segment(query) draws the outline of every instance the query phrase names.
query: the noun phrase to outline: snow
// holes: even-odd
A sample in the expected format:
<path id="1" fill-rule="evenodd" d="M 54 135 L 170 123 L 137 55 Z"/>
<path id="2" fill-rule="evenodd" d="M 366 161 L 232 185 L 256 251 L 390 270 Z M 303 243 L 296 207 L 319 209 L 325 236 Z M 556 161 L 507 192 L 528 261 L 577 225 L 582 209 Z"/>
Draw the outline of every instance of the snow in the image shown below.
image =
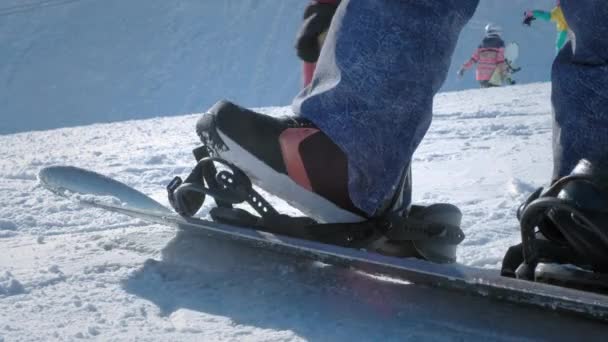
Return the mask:
<path id="1" fill-rule="evenodd" d="M 195 114 L 2 135 L 0 139 L 0 341 L 67 341 L 83 339 L 110 341 L 128 340 L 229 341 L 236 340 L 259 341 L 344 340 L 354 341 L 449 340 L 506 340 L 573 339 L 582 335 L 598 339 L 608 330 L 600 324 L 509 305 L 495 306 L 479 298 L 465 297 L 424 288 L 317 263 L 312 264 L 260 250 L 246 249 L 177 232 L 170 228 L 82 206 L 52 194 L 37 184 L 36 174 L 42 167 L 63 164 L 93 169 L 134 187 L 167 205 L 164 187 L 175 175 L 185 175 L 194 164 L 190 151 L 199 144 L 193 127 L 200 114 Z M 551 170 L 551 133 L 550 84 L 541 83 L 507 88 L 443 93 L 436 97 L 434 124 L 414 157 L 414 201 L 421 203 L 448 202 L 458 205 L 464 213 L 463 228 L 467 236 L 457 253 L 461 264 L 496 269 L 506 249 L 520 239 L 514 210 L 535 188 L 548 182 Z M 260 109 L 275 116 L 290 112 L 287 107 L 269 107 Z M 295 211 L 273 197 L 270 202 L 288 213 Z"/>
<path id="2" fill-rule="evenodd" d="M 307 0 L 233 0 L 211 1 L 189 0 L 103 0 L 2 0 L 0 4 L 0 86 L 0 134 L 172 115 L 181 115 L 205 110 L 219 98 L 227 98 L 246 106 L 288 105 L 301 86 L 300 63 L 294 50 L 294 41 Z M 523 12 L 530 8 L 551 9 L 555 0 L 482 0 L 474 17 L 462 32 L 443 90 L 459 90 L 478 87 L 471 70 L 462 80 L 456 77 L 457 70 L 470 56 L 482 39 L 484 26 L 490 21 L 503 26 L 505 41 L 517 41 L 522 49 L 518 64 L 523 70 L 514 77 L 521 83 L 548 81 L 554 52 L 555 29 L 553 24 L 537 22 L 530 28 L 521 24 Z"/>

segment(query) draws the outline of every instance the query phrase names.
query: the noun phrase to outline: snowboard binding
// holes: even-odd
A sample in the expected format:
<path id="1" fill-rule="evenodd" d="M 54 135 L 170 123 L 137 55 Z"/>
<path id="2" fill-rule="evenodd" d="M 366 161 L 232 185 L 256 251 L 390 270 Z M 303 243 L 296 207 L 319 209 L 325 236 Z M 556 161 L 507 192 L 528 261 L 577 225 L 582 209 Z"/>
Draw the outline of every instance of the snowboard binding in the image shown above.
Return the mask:
<path id="1" fill-rule="evenodd" d="M 593 165 L 582 159 L 571 174 L 556 181 L 546 191 L 541 188 L 534 192 L 518 210 L 518 217 L 521 227 L 522 243 L 509 249 L 504 258 L 501 272 L 503 276 L 558 284 L 564 286 L 600 292 L 608 292 L 608 278 L 605 274 L 608 270 L 608 184 L 606 175 L 602 175 Z M 551 265 L 538 268 L 541 263 Z M 560 267 L 563 272 L 556 272 Z"/>
<path id="2" fill-rule="evenodd" d="M 280 213 L 254 189 L 251 181 L 247 175 L 235 165 L 223 159 L 212 157 L 206 147 L 202 146 L 193 151 L 197 164 L 185 180 L 175 177 L 167 186 L 169 202 L 175 211 L 183 216 L 191 217 L 197 213 L 208 196 L 214 198 L 216 206 L 208 212 L 214 221 L 267 232 L 351 248 L 375 250 L 382 254 L 401 257 L 416 257 L 440 263 L 450 263 L 456 261 L 456 247 L 464 238 L 464 234 L 460 228 L 461 212 L 457 207 L 447 204 L 436 204 L 428 206 L 412 206 L 407 210 L 392 210 L 381 216 L 372 218 L 361 222 L 321 224 L 308 217 L 294 217 Z M 247 204 L 255 211 L 255 215 L 248 211 L 234 206 L 239 204 Z"/>

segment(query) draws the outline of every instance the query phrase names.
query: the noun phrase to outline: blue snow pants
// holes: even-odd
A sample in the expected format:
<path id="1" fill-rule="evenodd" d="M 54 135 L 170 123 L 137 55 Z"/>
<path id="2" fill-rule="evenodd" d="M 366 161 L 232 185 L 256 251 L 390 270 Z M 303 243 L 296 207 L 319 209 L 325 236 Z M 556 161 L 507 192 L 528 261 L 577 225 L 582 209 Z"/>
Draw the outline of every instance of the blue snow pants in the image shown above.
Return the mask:
<path id="1" fill-rule="evenodd" d="M 431 123 L 433 97 L 445 80 L 459 33 L 475 11 L 479 0 L 412 0 L 408 1 L 386 0 L 343 0 L 336 13 L 320 56 L 315 75 L 310 85 L 301 92 L 293 103 L 294 112 L 312 121 L 344 151 L 349 161 L 349 193 L 354 204 L 372 217 L 393 197 L 401 177 L 410 165 L 413 154 Z M 580 158 L 588 158 L 591 162 L 604 163 L 608 152 L 608 79 L 607 59 L 608 49 L 608 0 L 563 0 L 562 5 L 568 21 L 577 37 L 576 54 L 566 48 L 561 51 L 553 67 L 553 101 L 555 109 L 555 177 L 567 174 Z"/>
<path id="2" fill-rule="evenodd" d="M 608 171 L 608 0 L 562 0 L 561 5 L 568 23 L 575 35 L 574 53 L 571 42 L 561 49 L 553 64 L 552 73 L 552 101 L 554 109 L 554 133 L 553 137 L 554 155 L 554 179 L 559 178 L 570 173 L 577 162 L 584 158 Z"/>
<path id="3" fill-rule="evenodd" d="M 294 101 L 293 108 L 295 113 L 312 121 L 342 149 L 348 157 L 349 193 L 354 204 L 371 216 L 392 198 L 403 172 L 408 169 L 413 154 L 429 127 L 431 120 L 433 97 L 445 80 L 459 33 L 473 14 L 479 0 L 351 0 L 343 0 L 336 12 L 322 50 L 312 82 Z"/>

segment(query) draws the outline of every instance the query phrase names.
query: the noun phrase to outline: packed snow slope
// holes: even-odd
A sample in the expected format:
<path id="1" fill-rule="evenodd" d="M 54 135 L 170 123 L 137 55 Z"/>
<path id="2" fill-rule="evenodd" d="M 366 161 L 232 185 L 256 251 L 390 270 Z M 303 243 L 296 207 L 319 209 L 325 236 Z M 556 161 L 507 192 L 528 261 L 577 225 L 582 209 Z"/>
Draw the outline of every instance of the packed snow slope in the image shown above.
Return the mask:
<path id="1" fill-rule="evenodd" d="M 285 341 L 522 340 L 573 340 L 583 335 L 590 341 L 607 335 L 608 327 L 596 323 L 510 305 L 497 305 L 483 299 L 459 296 L 325 265 L 317 265 L 258 250 L 241 248 L 174 231 L 166 227 L 78 205 L 40 188 L 35 177 L 41 167 L 65 164 L 92 169 L 122 181 L 167 204 L 164 187 L 176 175 L 186 175 L 194 164 L 189 151 L 198 144 L 194 128 L 198 114 L 14 134 L 0 136 L 0 333 L 0 341 L 59 341 L 89 338 L 104 341 L 154 340 L 163 341 Z M 548 182 L 551 169 L 549 84 L 533 84 L 509 88 L 445 93 L 436 97 L 434 122 L 414 160 L 415 201 L 421 203 L 448 202 L 458 205 L 464 213 L 463 228 L 467 236 L 457 256 L 462 264 L 497 269 L 505 250 L 520 239 L 514 210 L 533 189 Z M 287 107 L 262 108 L 273 116 L 289 112 Z M 274 197 L 269 199 L 281 210 L 291 213 L 295 211 Z"/>
<path id="2" fill-rule="evenodd" d="M 0 134 L 160 116 L 170 114 L 176 115 L 203 111 L 220 98 L 228 98 L 247 106 L 287 105 L 300 88 L 300 66 L 293 46 L 306 0 L 233 0 L 211 1 L 187 0 L 2 0 L 0 6 Z M 554 52 L 555 31 L 552 24 L 537 22 L 530 28 L 521 25 L 522 14 L 526 8 L 551 8 L 553 0 L 482 0 L 476 14 L 462 33 L 444 90 L 452 90 L 478 87 L 470 71 L 462 81 L 456 77 L 456 70 L 469 57 L 482 38 L 484 27 L 489 20 L 503 26 L 506 41 L 518 41 L 521 46 L 520 64 L 524 70 L 515 77 L 521 83 L 547 81 Z"/>

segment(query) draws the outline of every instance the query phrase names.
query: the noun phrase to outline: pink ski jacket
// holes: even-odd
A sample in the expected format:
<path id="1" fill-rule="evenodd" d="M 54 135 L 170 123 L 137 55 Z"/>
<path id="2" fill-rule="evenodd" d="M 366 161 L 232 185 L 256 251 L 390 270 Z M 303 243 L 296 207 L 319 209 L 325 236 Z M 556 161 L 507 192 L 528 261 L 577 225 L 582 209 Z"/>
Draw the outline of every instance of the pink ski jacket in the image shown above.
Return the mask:
<path id="1" fill-rule="evenodd" d="M 463 65 L 463 69 L 470 69 L 475 63 L 477 64 L 476 77 L 476 81 L 489 81 L 497 68 L 505 69 L 505 59 L 504 55 L 505 51 L 505 46 L 503 41 L 497 36 L 490 36 L 485 38 L 469 60 Z"/>

